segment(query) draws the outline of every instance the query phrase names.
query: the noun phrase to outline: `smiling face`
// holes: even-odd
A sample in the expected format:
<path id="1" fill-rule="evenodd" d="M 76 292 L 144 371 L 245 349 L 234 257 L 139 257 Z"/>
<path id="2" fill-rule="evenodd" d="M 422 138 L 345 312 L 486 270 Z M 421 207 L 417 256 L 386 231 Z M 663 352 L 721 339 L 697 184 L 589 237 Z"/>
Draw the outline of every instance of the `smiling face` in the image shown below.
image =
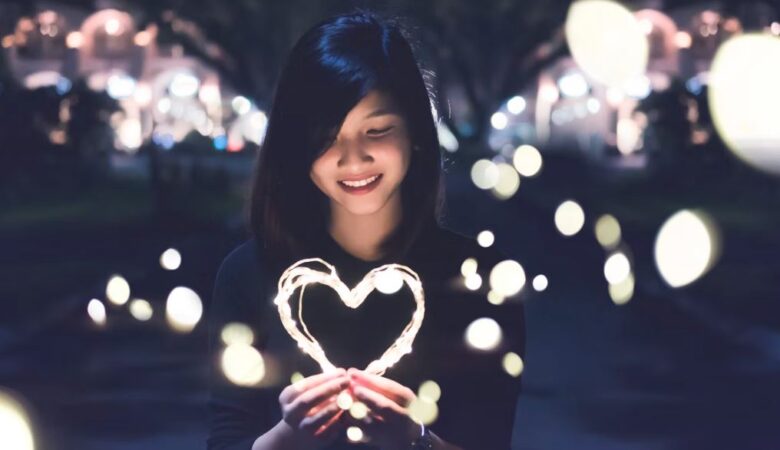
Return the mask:
<path id="1" fill-rule="evenodd" d="M 411 144 L 407 124 L 389 95 L 373 90 L 361 99 L 347 115 L 334 142 L 313 163 L 310 172 L 310 177 L 317 187 L 330 199 L 331 217 L 365 216 L 384 213 L 401 214 L 401 184 L 409 167 Z"/>

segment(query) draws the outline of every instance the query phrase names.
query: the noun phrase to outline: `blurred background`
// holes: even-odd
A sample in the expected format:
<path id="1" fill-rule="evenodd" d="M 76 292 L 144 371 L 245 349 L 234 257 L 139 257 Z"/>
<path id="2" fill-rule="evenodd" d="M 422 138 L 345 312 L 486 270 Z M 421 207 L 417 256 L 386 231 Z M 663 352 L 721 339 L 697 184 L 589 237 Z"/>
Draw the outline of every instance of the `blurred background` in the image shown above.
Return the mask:
<path id="1" fill-rule="evenodd" d="M 464 261 L 462 282 L 496 305 L 514 296 L 527 306 L 527 355 L 506 355 L 503 371 L 523 378 L 524 391 L 518 402 L 513 449 L 780 449 L 780 231 L 780 1 L 641 1 L 622 4 L 604 0 L 378 1 L 95 1 L 1 1 L 0 9 L 0 449 L 205 449 L 207 380 L 205 320 L 218 264 L 245 237 L 243 208 L 253 161 L 262 141 L 276 77 L 292 44 L 317 20 L 360 6 L 408 18 L 425 75 L 433 87 L 432 112 L 436 115 L 447 175 L 447 226 L 498 248 L 518 263 L 497 267 L 484 280 Z M 237 359 L 223 358 L 226 376 L 240 385 L 261 383 L 264 362 L 239 325 L 223 336 Z M 463 332 L 467 343 L 488 352 L 501 333 L 488 326 Z"/>

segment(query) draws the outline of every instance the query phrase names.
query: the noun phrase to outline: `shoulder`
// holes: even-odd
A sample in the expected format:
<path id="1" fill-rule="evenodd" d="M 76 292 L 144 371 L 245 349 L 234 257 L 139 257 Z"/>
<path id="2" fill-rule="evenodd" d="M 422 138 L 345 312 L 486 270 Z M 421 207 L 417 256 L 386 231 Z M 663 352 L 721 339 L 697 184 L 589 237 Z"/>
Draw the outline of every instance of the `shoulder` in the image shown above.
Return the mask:
<path id="1" fill-rule="evenodd" d="M 238 281 L 244 279 L 251 279 L 264 272 L 263 256 L 261 252 L 256 238 L 250 238 L 233 248 L 224 258 L 221 262 L 217 274 L 217 281 Z"/>

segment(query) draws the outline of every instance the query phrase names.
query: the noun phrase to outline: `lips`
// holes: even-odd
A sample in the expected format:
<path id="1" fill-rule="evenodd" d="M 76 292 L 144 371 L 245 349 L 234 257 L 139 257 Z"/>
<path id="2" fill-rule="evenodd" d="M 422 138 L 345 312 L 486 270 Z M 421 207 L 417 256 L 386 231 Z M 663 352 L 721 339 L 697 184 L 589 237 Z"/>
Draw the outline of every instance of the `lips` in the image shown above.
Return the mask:
<path id="1" fill-rule="evenodd" d="M 352 194 L 362 194 L 367 193 L 371 191 L 379 184 L 383 177 L 382 174 L 378 174 L 375 180 L 368 184 L 358 187 L 354 187 L 348 186 L 341 181 L 338 182 L 339 186 L 345 191 Z M 372 176 L 360 178 L 362 179 L 366 179 Z M 359 179 L 355 181 L 360 181 Z"/>

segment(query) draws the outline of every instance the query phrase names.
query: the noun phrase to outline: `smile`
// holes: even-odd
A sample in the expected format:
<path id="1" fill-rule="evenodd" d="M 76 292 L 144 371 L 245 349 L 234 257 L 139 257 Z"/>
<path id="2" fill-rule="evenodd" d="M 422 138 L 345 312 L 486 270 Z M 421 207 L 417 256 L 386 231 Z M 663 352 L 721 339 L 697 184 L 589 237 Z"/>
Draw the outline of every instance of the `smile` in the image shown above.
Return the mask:
<path id="1" fill-rule="evenodd" d="M 363 180 L 357 181 L 338 181 L 339 184 L 346 192 L 354 194 L 361 194 L 369 192 L 373 190 L 379 183 L 382 177 L 382 173 Z"/>

